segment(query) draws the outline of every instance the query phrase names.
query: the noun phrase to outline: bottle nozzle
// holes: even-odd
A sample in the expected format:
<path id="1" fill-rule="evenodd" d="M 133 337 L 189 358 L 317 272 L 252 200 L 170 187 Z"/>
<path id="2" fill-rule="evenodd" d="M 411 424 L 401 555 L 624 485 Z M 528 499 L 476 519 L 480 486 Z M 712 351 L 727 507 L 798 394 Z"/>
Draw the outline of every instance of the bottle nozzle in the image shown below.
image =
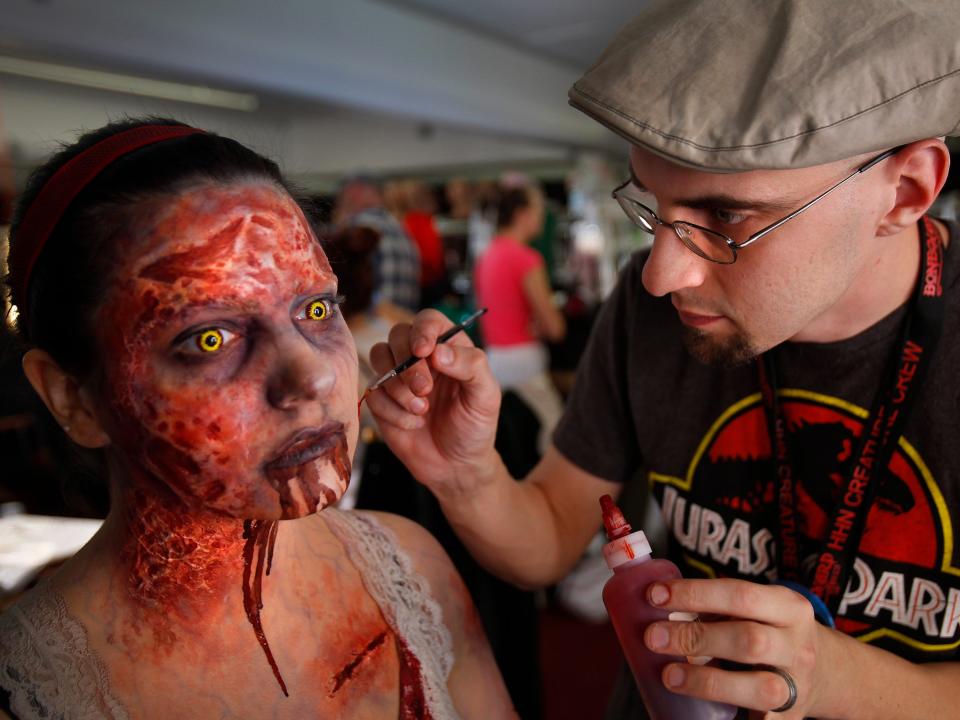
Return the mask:
<path id="1" fill-rule="evenodd" d="M 603 522 L 608 539 L 612 541 L 624 537 L 632 532 L 632 528 L 626 521 L 620 509 L 615 503 L 610 495 L 603 495 L 600 499 L 600 503 L 602 511 Z"/>

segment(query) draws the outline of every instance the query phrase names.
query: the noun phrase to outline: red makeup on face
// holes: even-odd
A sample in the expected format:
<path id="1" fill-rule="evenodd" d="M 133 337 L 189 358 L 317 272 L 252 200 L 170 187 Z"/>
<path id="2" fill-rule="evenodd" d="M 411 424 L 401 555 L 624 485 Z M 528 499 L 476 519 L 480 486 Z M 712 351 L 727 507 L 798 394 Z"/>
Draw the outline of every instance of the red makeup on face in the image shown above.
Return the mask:
<path id="1" fill-rule="evenodd" d="M 297 205 L 286 193 L 263 182 L 228 186 L 203 185 L 174 197 L 153 201 L 135 211 L 130 233 L 114 246 L 129 248 L 126 256 L 117 259 L 97 321 L 104 370 L 102 386 L 111 415 L 104 420 L 113 443 L 136 475 L 166 485 L 191 508 L 211 510 L 235 518 L 274 519 L 300 517 L 329 505 L 343 495 L 350 473 L 349 435 L 355 434 L 356 360 L 354 346 L 335 304 L 336 281 L 330 266 Z"/>

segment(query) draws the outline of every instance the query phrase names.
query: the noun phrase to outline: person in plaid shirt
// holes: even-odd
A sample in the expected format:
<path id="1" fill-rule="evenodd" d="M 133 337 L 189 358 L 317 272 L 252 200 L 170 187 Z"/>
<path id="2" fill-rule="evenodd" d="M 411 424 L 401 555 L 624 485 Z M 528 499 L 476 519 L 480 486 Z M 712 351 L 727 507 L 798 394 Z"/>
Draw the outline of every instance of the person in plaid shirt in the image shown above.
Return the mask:
<path id="1" fill-rule="evenodd" d="M 420 308 L 420 259 L 417 247 L 400 224 L 384 206 L 382 193 L 378 183 L 373 178 L 355 177 L 346 181 L 338 194 L 334 216 L 336 226 L 368 226 L 379 233 L 380 241 L 374 259 L 376 276 L 374 300 L 376 304 L 387 302 L 404 309 L 414 311 Z"/>

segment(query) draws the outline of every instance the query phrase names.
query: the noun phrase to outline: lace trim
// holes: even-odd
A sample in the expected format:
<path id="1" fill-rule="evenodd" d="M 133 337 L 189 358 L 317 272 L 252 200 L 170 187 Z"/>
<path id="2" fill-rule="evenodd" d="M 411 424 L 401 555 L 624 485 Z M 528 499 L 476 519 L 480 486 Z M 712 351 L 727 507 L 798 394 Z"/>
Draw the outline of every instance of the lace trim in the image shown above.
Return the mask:
<path id="1" fill-rule="evenodd" d="M 49 585 L 43 583 L 0 616 L 0 686 L 10 692 L 10 708 L 20 720 L 55 718 L 77 720 L 127 720 L 128 715 L 122 704 L 111 694 L 106 671 L 99 657 L 89 649 L 85 629 L 71 616 L 61 595 Z"/>
<path id="2" fill-rule="evenodd" d="M 392 532 L 367 514 L 341 512 L 327 507 L 322 516 L 344 546 L 351 560 L 361 574 L 365 587 L 379 606 L 387 622 L 421 663 L 424 692 L 430 717 L 440 720 L 458 718 L 448 691 L 446 682 L 453 665 L 452 638 L 443 621 L 442 610 L 431 594 L 427 580 L 414 571 L 409 557 L 402 551 Z"/>

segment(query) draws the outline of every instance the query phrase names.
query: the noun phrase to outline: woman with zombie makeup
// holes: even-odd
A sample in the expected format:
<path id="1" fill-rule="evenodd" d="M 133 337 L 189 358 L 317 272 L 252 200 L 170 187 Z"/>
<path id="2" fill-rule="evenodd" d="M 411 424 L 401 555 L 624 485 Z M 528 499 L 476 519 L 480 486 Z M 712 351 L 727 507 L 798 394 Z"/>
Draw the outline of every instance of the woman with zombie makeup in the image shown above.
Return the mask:
<path id="1" fill-rule="evenodd" d="M 512 717 L 510 704 L 465 588 L 441 548 L 419 527 L 390 515 L 341 512 L 331 507 L 346 490 L 357 437 L 357 355 L 339 309 L 337 280 L 303 213 L 272 163 L 234 141 L 163 119 L 110 124 L 60 152 L 33 175 L 16 211 L 10 234 L 10 289 L 19 310 L 19 333 L 30 348 L 22 363 L 31 383 L 74 444 L 100 452 L 109 470 L 111 510 L 102 528 L 85 548 L 0 617 L 0 706 L 15 717 L 170 717 L 382 718 Z"/>

